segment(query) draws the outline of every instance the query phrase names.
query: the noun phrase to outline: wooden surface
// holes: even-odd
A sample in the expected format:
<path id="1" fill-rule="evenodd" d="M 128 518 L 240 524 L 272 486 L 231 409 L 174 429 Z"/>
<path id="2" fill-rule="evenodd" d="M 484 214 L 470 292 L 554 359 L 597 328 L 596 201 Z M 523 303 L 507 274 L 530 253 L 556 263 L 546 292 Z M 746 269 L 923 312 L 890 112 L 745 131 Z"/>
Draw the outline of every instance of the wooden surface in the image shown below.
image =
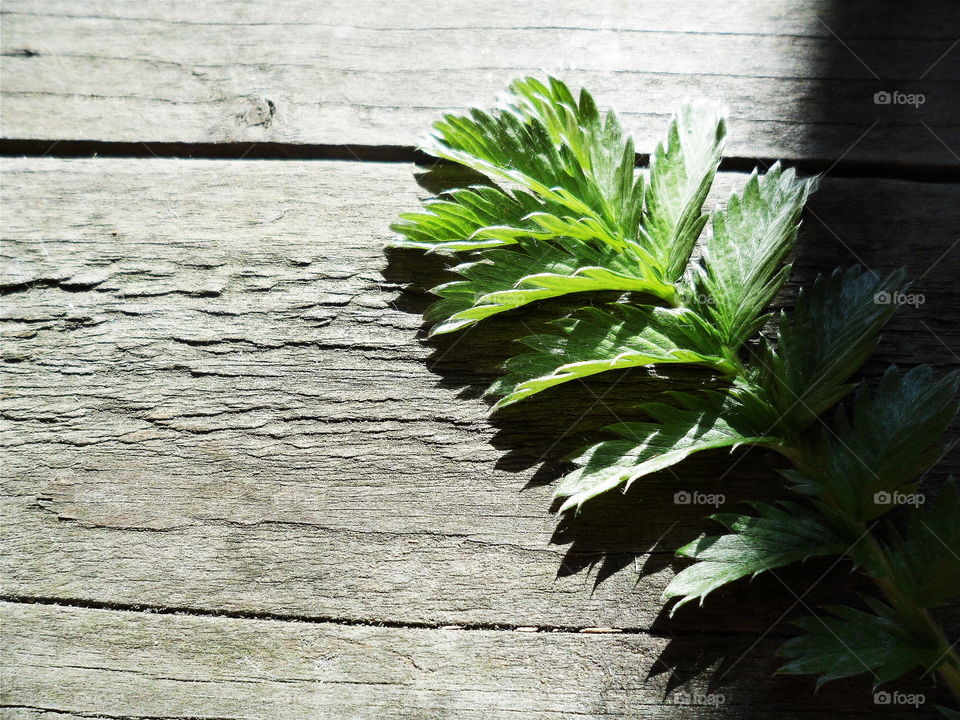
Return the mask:
<path id="1" fill-rule="evenodd" d="M 684 700 L 711 693 L 702 680 L 675 689 L 658 658 L 669 641 L 640 635 L 444 629 L 410 629 L 129 613 L 33 605 L 13 605 L 2 608 L 12 627 L 6 637 L 6 656 L 28 671 L 10 678 L 6 698 L 10 718 L 105 717 L 109 718 L 228 717 L 297 720 L 324 718 L 442 718 L 476 720 L 493 716 L 539 719 L 575 716 L 650 718 L 762 717 L 771 710 L 751 688 L 758 683 L 784 686 L 745 664 L 738 669 L 736 686 L 712 694 L 718 706 L 690 707 Z M 778 712 L 778 717 L 805 719 L 837 709 L 837 693 L 827 692 L 810 699 L 805 710 Z M 771 652 L 771 643 L 764 642 L 759 652 Z M 66 705 L 71 713 L 54 712 Z"/>
<path id="2" fill-rule="evenodd" d="M 52 140 L 163 141 L 228 143 L 249 140 L 299 144 L 412 146 L 441 112 L 488 104 L 511 77 L 555 72 L 572 84 L 585 84 L 603 101 L 619 109 L 641 152 L 649 152 L 680 97 L 709 96 L 727 103 L 733 116 L 727 154 L 741 157 L 845 159 L 959 167 L 960 63 L 948 54 L 960 26 L 960 7 L 952 0 L 927 0 L 921 13 L 911 5 L 888 3 L 881 12 L 869 1 L 835 3 L 747 0 L 725 3 L 692 1 L 497 3 L 481 8 L 475 2 L 339 0 L 318 6 L 308 1 L 273 3 L 206 2 L 200 15 L 192 3 L 146 2 L 38 2 L 10 0 L 4 4 L 3 125 L 5 137 Z M 923 93 L 924 105 L 874 105 L 875 92 Z"/>
<path id="3" fill-rule="evenodd" d="M 415 254 L 382 252 L 391 220 L 429 193 L 435 179 L 407 163 L 316 160 L 61 159 L 55 146 L 46 157 L 2 158 L 3 496 L 3 718 L 508 718 L 525 717 L 722 718 L 902 717 L 902 709 L 875 706 L 866 679 L 828 685 L 815 695 L 809 678 L 771 678 L 790 617 L 853 588 L 846 567 L 815 563 L 725 590 L 668 620 L 658 596 L 679 567 L 671 551 L 703 530 L 702 509 L 673 505 L 677 489 L 710 490 L 721 473 L 728 503 L 777 492 L 768 480 L 777 460 L 761 453 L 704 456 L 625 497 L 610 497 L 559 530 L 547 507 L 560 460 L 651 389 L 636 373 L 611 377 L 490 417 L 479 394 L 524 328 L 508 315 L 455 338 L 426 342 L 419 316 L 442 269 Z M 567 62 L 572 82 L 587 78 L 602 102 L 616 103 L 647 145 L 678 100 L 708 84 L 732 104 L 735 155 L 868 160 L 885 174 L 937 179 L 825 178 L 802 227 L 794 278 L 781 303 L 819 271 L 859 261 L 879 271 L 905 265 L 925 303 L 899 311 L 864 374 L 873 378 L 890 363 L 960 367 L 956 277 L 960 187 L 935 170 L 960 164 L 900 107 L 843 154 L 874 120 L 851 106 L 834 111 L 810 78 L 861 88 L 865 70 L 817 19 L 842 21 L 896 79 L 910 47 L 935 56 L 947 49 L 943 3 L 894 25 L 854 4 L 842 12 L 824 4 L 734 3 L 722 11 L 702 3 L 616 5 L 548 10 L 527 4 L 481 12 L 464 5 L 268 5 L 212 3 L 202 19 L 192 4 L 4 4 L 2 133 L 7 149 L 26 139 L 106 140 L 140 156 L 139 141 L 228 143 L 256 138 L 292 146 L 397 146 L 405 153 L 440 108 L 484 102 L 516 73 Z M 942 140 L 952 137 L 957 63 L 946 58 L 927 77 L 943 89 L 943 102 L 920 110 Z M 253 126 L 234 119 L 248 97 L 274 98 L 274 120 Z M 710 202 L 720 202 L 746 176 L 725 171 Z M 930 487 L 960 468 L 956 449 L 929 476 Z M 900 689 L 924 689 L 929 701 L 909 717 L 931 717 L 936 694 L 911 677 Z M 952 633 L 960 624 L 955 608 L 943 616 Z"/>

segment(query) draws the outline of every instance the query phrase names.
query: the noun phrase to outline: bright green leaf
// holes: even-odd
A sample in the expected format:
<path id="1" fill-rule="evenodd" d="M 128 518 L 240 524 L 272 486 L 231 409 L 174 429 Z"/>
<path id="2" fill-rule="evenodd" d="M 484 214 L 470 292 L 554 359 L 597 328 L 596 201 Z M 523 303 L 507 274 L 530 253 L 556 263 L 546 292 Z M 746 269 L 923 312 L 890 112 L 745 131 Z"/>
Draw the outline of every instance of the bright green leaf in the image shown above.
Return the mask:
<path id="1" fill-rule="evenodd" d="M 700 396 L 676 394 L 673 398 L 682 405 L 678 407 L 661 403 L 644 404 L 640 408 L 656 422 L 624 422 L 607 427 L 620 438 L 591 446 L 570 460 L 579 467 L 562 479 L 555 493 L 556 497 L 565 499 L 560 512 L 576 508 L 595 496 L 621 486 L 625 488 L 637 479 L 676 464 L 694 453 L 721 448 L 734 449 L 742 445 L 763 445 L 778 447 L 782 444 L 779 438 L 763 434 L 732 410 L 732 401 L 717 392 Z"/>
<path id="2" fill-rule="evenodd" d="M 726 208 L 713 215 L 712 235 L 705 241 L 700 265 L 696 266 L 692 284 L 688 292 L 690 306 L 712 322 L 727 347 L 736 348 L 757 332 L 766 320 L 765 310 L 784 282 L 789 271 L 784 262 L 794 243 L 801 211 L 812 187 L 811 182 L 798 180 L 792 168 L 782 172 L 778 163 L 764 175 L 752 174 L 742 192 L 731 196 Z"/>
<path id="3" fill-rule="evenodd" d="M 520 241 L 517 246 L 483 252 L 473 261 L 458 266 L 453 270 L 466 279 L 445 284 L 432 289 L 442 299 L 426 313 L 426 320 L 439 323 L 433 329 L 433 334 L 448 332 L 464 327 L 486 317 L 543 299 L 562 296 L 569 293 L 591 291 L 616 291 L 644 293 L 670 299 L 674 293 L 673 286 L 665 283 L 645 266 L 630 249 L 620 251 L 573 242 L 547 245 L 531 241 Z"/>
<path id="4" fill-rule="evenodd" d="M 659 143 L 651 157 L 648 187 L 641 228 L 644 245 L 666 270 L 666 277 L 672 281 L 678 280 L 685 268 L 691 252 L 708 218 L 701 211 L 713 181 L 721 156 L 726 129 L 725 120 L 717 107 L 701 102 L 684 106 L 671 123 L 666 141 Z"/>
<path id="5" fill-rule="evenodd" d="M 490 393 L 505 395 L 495 407 L 502 407 L 559 384 L 609 370 L 659 364 L 696 363 L 705 365 L 720 373 L 734 374 L 737 368 L 729 358 L 717 353 L 717 339 L 711 328 L 696 314 L 686 309 L 641 308 L 619 305 L 608 311 L 598 308 L 584 308 L 573 318 L 554 321 L 560 335 L 536 335 L 523 340 L 534 352 L 517 356 L 506 361 L 507 375 L 491 388 Z"/>

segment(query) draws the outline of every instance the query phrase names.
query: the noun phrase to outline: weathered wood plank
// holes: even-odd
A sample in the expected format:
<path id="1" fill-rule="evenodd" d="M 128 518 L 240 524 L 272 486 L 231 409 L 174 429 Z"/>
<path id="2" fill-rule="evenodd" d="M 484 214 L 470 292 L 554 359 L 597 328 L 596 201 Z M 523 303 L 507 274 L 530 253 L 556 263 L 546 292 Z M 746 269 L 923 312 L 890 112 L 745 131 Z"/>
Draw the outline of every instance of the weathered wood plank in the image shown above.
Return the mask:
<path id="1" fill-rule="evenodd" d="M 666 118 L 688 96 L 710 96 L 726 102 L 733 113 L 730 154 L 748 157 L 828 158 L 957 166 L 960 149 L 960 72 L 953 29 L 960 25 L 960 8 L 950 0 L 925 3 L 923 13 L 906 4 L 877 10 L 870 2 L 645 2 L 579 2 L 479 4 L 466 0 L 447 2 L 352 0 L 339 2 L 205 3 L 202 19 L 191 4 L 168 2 L 10 2 L 4 3 L 1 129 L 5 138 L 67 140 L 220 142 L 253 141 L 317 144 L 413 145 L 440 112 L 488 104 L 513 76 L 551 72 L 590 88 L 603 103 L 619 108 L 643 153 L 661 136 Z M 923 105 L 873 103 L 877 91 L 924 94 Z"/>
<path id="2" fill-rule="evenodd" d="M 555 393 L 548 413 L 535 403 L 488 425 L 484 403 L 469 394 L 491 375 L 508 337 L 524 331 L 513 317 L 472 331 L 456 347 L 427 345 L 417 338 L 419 296 L 396 293 L 400 282 L 425 280 L 398 261 L 385 269 L 381 247 L 394 214 L 414 204 L 418 193 L 407 166 L 328 162 L 233 162 L 7 159 L 2 190 L 4 383 L 0 430 L 4 449 L 4 593 L 123 603 L 411 622 L 560 626 L 649 627 L 656 623 L 660 592 L 673 571 L 668 551 L 696 535 L 704 508 L 672 505 L 676 489 L 707 489 L 731 461 L 719 454 L 643 490 L 644 505 L 611 497 L 549 544 L 555 519 L 547 511 L 550 489 L 536 484 L 557 474 L 554 466 L 537 472 L 538 458 L 554 459 L 574 449 L 645 386 L 628 377 L 598 406 L 587 391 Z M 797 277 L 852 260 L 850 250 L 878 270 L 906 264 L 928 302 L 902 310 L 869 370 L 875 375 L 887 362 L 957 364 L 956 289 L 950 247 L 960 228 L 955 186 L 887 181 L 827 181 L 811 206 L 816 214 L 803 229 Z M 793 600 L 774 580 L 759 589 L 778 597 L 747 618 L 724 611 L 704 622 L 694 608 L 668 626 L 763 631 Z M 753 454 L 723 481 L 729 503 L 758 493 L 757 474 L 769 475 L 769 458 Z M 747 601 L 758 589 L 745 585 L 709 603 L 722 610 Z M 820 576 L 820 567 L 796 575 L 798 592 Z M 744 176 L 723 174 L 717 191 L 724 194 Z M 593 589 L 592 562 L 605 580 Z M 956 451 L 941 466 L 957 471 Z"/>
<path id="3" fill-rule="evenodd" d="M 221 720 L 348 718 L 461 719 L 499 718 L 614 717 L 666 720 L 737 718 L 815 718 L 829 710 L 831 717 L 903 717 L 904 708 L 876 706 L 868 682 L 838 683 L 812 695 L 812 683 L 800 684 L 794 679 L 770 678 L 769 641 L 753 649 L 720 684 L 710 682 L 714 670 L 672 673 L 665 660 L 669 640 L 641 634 L 595 634 L 409 629 L 178 616 L 3 603 L 0 607 L 4 628 L 4 718 L 217 718 Z M 715 666 L 718 653 L 734 661 L 743 648 L 706 643 L 699 650 Z M 930 718 L 935 695 L 928 693 L 920 709 L 908 708 L 911 717 Z"/>

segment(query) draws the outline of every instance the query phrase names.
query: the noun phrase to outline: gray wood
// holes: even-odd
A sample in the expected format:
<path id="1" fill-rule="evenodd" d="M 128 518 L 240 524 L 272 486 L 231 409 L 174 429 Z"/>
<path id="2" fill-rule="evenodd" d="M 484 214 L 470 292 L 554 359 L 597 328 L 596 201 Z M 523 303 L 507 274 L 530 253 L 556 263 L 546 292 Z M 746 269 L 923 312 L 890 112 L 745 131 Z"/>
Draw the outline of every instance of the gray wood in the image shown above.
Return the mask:
<path id="1" fill-rule="evenodd" d="M 619 108 L 643 153 L 662 135 L 667 116 L 688 96 L 710 96 L 729 104 L 732 115 L 731 156 L 821 158 L 958 166 L 960 146 L 957 48 L 953 29 L 960 25 L 960 8 L 951 0 L 925 3 L 923 13 L 908 4 L 877 9 L 871 2 L 792 2 L 604 2 L 500 3 L 349 0 L 318 4 L 306 0 L 264 3 L 208 2 L 199 14 L 191 4 L 160 3 L 9 1 L 3 6 L 2 135 L 17 139 L 210 142 L 269 141 L 297 144 L 413 145 L 442 112 L 487 104 L 517 75 L 554 73 L 591 89 L 603 104 Z M 924 105 L 875 105 L 874 92 L 923 93 Z"/>
<path id="2" fill-rule="evenodd" d="M 739 587 L 707 602 L 714 614 L 687 607 L 671 624 L 658 619 L 659 595 L 672 573 L 671 549 L 697 535 L 704 509 L 671 504 L 676 489 L 709 489 L 731 462 L 722 453 L 682 467 L 682 481 L 668 475 L 625 502 L 613 495 L 550 543 L 555 518 L 547 512 L 550 487 L 520 488 L 537 477 L 540 454 L 552 460 L 575 449 L 650 384 L 625 380 L 571 432 L 568 427 L 594 403 L 587 391 L 571 389 L 488 424 L 485 404 L 473 395 L 504 353 L 504 339 L 524 328 L 511 316 L 435 349 L 418 339 L 417 294 L 397 292 L 405 282 L 427 284 L 425 262 L 407 257 L 386 266 L 381 249 L 392 219 L 421 195 L 406 165 L 339 162 L 277 162 L 62 160 L 5 160 L 3 189 L 4 385 L 0 431 L 5 450 L 3 593 L 13 596 L 414 623 L 765 631 L 794 600 L 776 581 Z M 811 218 L 802 232 L 796 277 L 851 261 L 850 251 L 878 270 L 905 263 L 928 302 L 902 311 L 868 370 L 874 376 L 889 362 L 957 364 L 952 245 L 960 225 L 955 186 L 894 181 L 827 180 L 811 207 L 830 228 Z M 750 454 L 721 484 L 729 505 L 770 488 L 770 457 Z M 788 577 L 799 593 L 820 576 L 824 565 Z M 734 611 L 759 593 L 770 600 L 746 617 Z M 722 174 L 716 197 L 743 181 L 743 175 Z M 956 451 L 941 464 L 943 472 L 957 469 Z"/>
<path id="3" fill-rule="evenodd" d="M 420 630 L 149 614 L 3 603 L 0 610 L 4 623 L 3 663 L 16 669 L 5 677 L 4 718 L 199 718 L 276 720 L 373 718 L 438 719 L 608 717 L 672 719 L 775 718 L 854 717 L 875 709 L 878 717 L 903 717 L 903 708 L 875 706 L 869 684 L 830 686 L 798 703 L 795 681 L 767 678 L 768 669 L 755 660 L 770 651 L 769 642 L 755 648 L 720 687 L 711 686 L 708 672 L 677 685 L 661 658 L 669 640 L 646 635 L 508 632 L 426 629 Z M 910 717 L 934 718 L 930 699 L 918 710 L 909 707 Z M 692 704 L 684 706 L 684 693 L 691 696 Z"/>

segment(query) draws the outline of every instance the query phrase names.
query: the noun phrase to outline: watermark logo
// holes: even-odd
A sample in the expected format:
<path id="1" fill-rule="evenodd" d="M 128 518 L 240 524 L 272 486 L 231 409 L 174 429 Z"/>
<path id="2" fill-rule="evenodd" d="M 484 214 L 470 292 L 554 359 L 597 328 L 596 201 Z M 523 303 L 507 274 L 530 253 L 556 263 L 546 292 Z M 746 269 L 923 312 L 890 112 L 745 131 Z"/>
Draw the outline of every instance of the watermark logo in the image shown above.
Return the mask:
<path id="1" fill-rule="evenodd" d="M 926 499 L 924 495 L 919 493 L 910 493 L 910 494 L 898 492 L 879 491 L 874 494 L 874 503 L 878 505 L 910 505 L 917 507 L 924 504 Z"/>
<path id="2" fill-rule="evenodd" d="M 881 705 L 911 706 L 917 708 L 925 703 L 925 695 L 921 693 L 905 693 L 897 691 L 879 691 L 874 693 L 874 704 Z"/>
<path id="3" fill-rule="evenodd" d="M 725 503 L 725 495 L 720 493 L 703 493 L 696 491 L 691 492 L 682 490 L 675 493 L 673 500 L 675 505 L 710 505 L 714 507 L 718 507 Z"/>
<path id="4" fill-rule="evenodd" d="M 674 694 L 673 699 L 673 703 L 677 705 L 693 705 L 719 707 L 725 703 L 725 695 L 722 693 L 705 693 L 697 692 L 689 693 L 681 691 Z"/>
<path id="5" fill-rule="evenodd" d="M 925 303 L 925 295 L 917 293 L 909 293 L 881 291 L 874 294 L 874 303 L 880 305 L 905 305 L 917 307 Z"/>
<path id="6" fill-rule="evenodd" d="M 874 104 L 879 105 L 911 105 L 917 109 L 926 102 L 925 94 L 919 93 L 906 93 L 898 91 L 890 91 L 882 90 L 874 93 Z"/>

